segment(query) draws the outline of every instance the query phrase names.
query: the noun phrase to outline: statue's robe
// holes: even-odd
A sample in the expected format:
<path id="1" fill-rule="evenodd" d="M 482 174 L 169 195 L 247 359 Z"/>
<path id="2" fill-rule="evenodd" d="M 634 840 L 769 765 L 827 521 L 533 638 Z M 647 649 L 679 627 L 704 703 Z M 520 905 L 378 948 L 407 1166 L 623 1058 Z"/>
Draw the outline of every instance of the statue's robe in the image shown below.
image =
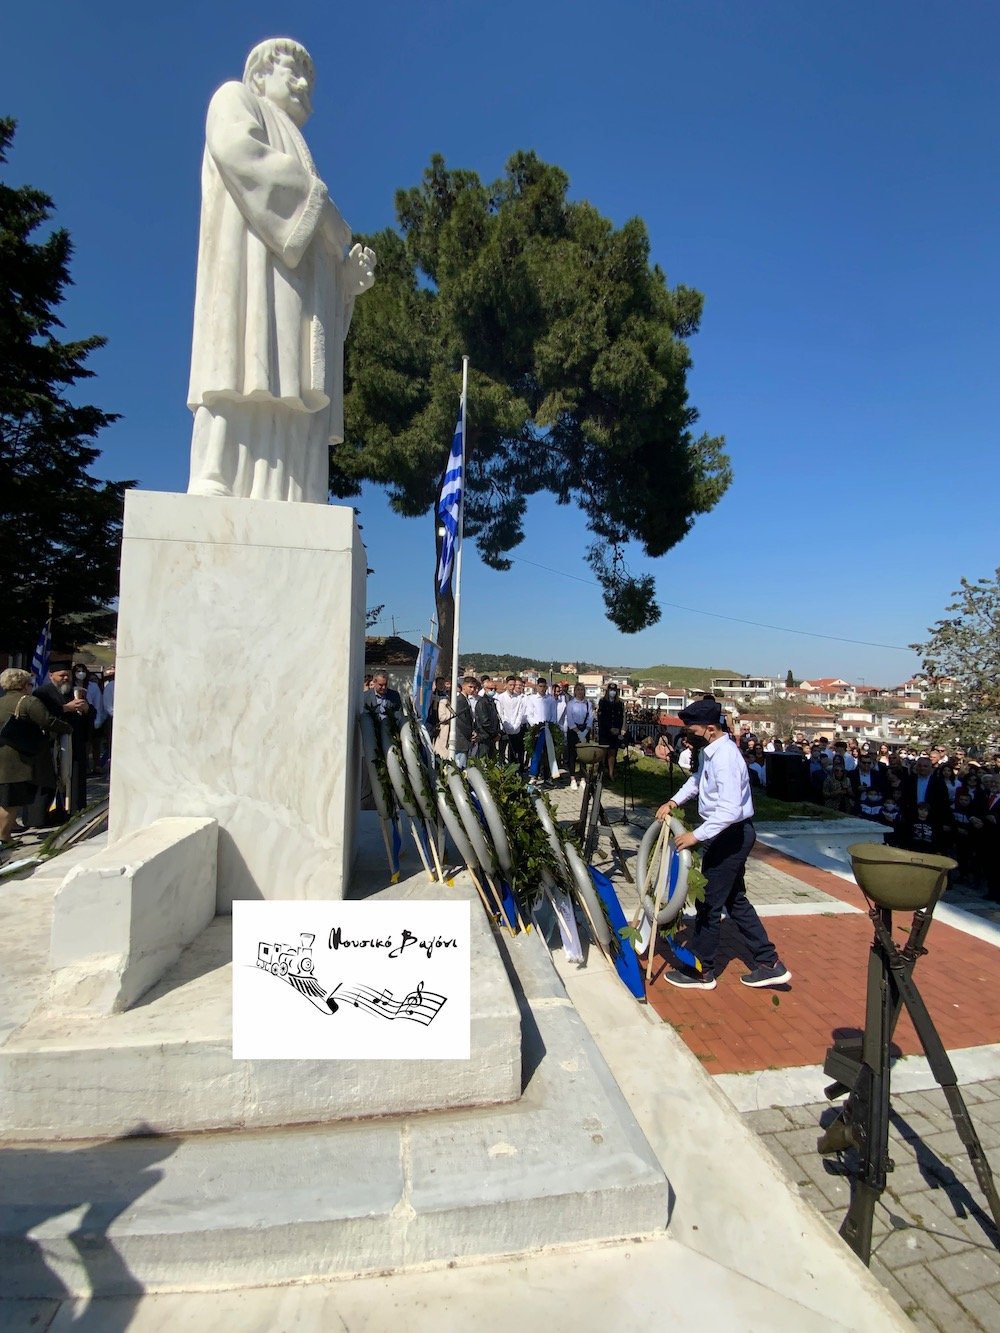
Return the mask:
<path id="1" fill-rule="evenodd" d="M 327 503 L 330 443 L 343 439 L 343 347 L 355 299 L 346 293 L 343 257 L 351 236 L 317 174 L 301 132 L 283 111 L 239 82 L 228 82 L 214 93 L 208 112 L 202 174 L 202 202 L 189 402 L 194 415 L 189 493 Z M 333 209 L 338 229 L 336 253 L 319 235 L 323 209 Z"/>

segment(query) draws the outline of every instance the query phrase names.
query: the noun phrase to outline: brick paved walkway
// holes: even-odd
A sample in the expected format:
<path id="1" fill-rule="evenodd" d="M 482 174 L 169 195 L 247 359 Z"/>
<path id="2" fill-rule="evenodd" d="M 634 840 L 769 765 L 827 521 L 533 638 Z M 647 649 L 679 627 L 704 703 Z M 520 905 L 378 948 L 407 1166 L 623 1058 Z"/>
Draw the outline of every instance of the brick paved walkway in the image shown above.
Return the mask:
<path id="1" fill-rule="evenodd" d="M 821 1064 L 831 1040 L 863 1024 L 868 950 L 873 933 L 865 912 L 843 912 L 843 906 L 865 907 L 861 893 L 849 882 L 758 845 L 747 869 L 748 890 L 794 980 L 785 991 L 753 991 L 739 984 L 741 941 L 729 922 L 724 923 L 719 985 L 714 992 L 690 994 L 665 985 L 666 950 L 648 999 L 659 1014 L 673 1024 L 710 1073 L 730 1073 Z M 951 1333 L 1000 1330 L 1000 1239 L 940 1089 L 894 1095 L 890 1153 L 896 1165 L 876 1213 L 872 1269 L 917 1327 Z M 914 976 L 947 1050 L 965 1049 L 1000 1042 L 1000 988 L 996 983 L 1000 958 L 996 946 L 937 921 L 932 926 Z M 821 1157 L 815 1149 L 820 1131 L 836 1114 L 837 1104 L 774 1107 L 745 1115 L 804 1197 L 838 1230 L 850 1200 L 849 1170 L 855 1158 Z M 963 1092 L 985 1152 L 1000 1170 L 1000 1079 L 964 1085 Z M 905 1012 L 896 1029 L 895 1046 L 905 1056 L 922 1052 L 911 1022 Z M 809 893 L 807 915 L 774 915 L 796 895 L 792 883 Z M 898 914 L 895 934 L 902 941 L 909 927 L 908 916 Z"/>
<path id="2" fill-rule="evenodd" d="M 664 982 L 663 974 L 670 964 L 666 947 L 662 944 L 648 998 L 658 1014 L 673 1025 L 711 1073 L 736 1073 L 794 1065 L 821 1064 L 830 1042 L 849 1031 L 859 1032 L 864 1017 L 866 973 L 872 926 L 864 913 L 825 915 L 820 904 L 814 915 L 765 916 L 765 926 L 794 980 L 788 988 L 753 991 L 738 982 L 748 960 L 737 931 L 724 921 L 715 992 L 684 992 Z M 920 960 L 914 976 L 947 1049 L 1000 1042 L 1000 988 L 996 984 L 999 956 L 995 947 L 935 921 L 927 938 L 928 955 Z M 902 1015 L 894 1041 L 904 1054 L 920 1054 L 921 1048 L 908 1017 Z M 894 932 L 902 943 L 906 928 Z"/>
<path id="3" fill-rule="evenodd" d="M 758 844 L 747 868 L 748 891 L 793 978 L 791 985 L 776 991 L 746 989 L 738 981 L 744 966 L 738 933 L 724 921 L 716 991 L 691 993 L 664 983 L 671 956 L 664 945 L 658 953 L 648 1001 L 715 1076 L 820 1066 L 831 1041 L 847 1032 L 858 1032 L 864 1016 L 867 958 L 873 932 L 862 894 L 851 882 Z M 875 1216 L 872 1269 L 918 1327 L 950 1333 L 996 1333 L 1000 1328 L 1000 1240 L 940 1089 L 894 1093 L 890 1150 L 895 1166 Z M 976 1048 L 1000 1043 L 1000 954 L 996 946 L 936 920 L 914 976 L 945 1045 L 975 1065 Z M 788 1177 L 836 1230 L 849 1204 L 852 1157 L 820 1157 L 816 1140 L 840 1104 L 810 1102 L 747 1112 L 744 1119 L 759 1133 Z M 1000 1178 L 1000 1079 L 988 1078 L 961 1086 L 979 1137 Z M 1000 910 L 964 888 L 944 899 L 982 922 L 1000 922 Z M 633 825 L 613 828 L 628 857 L 651 814 L 637 808 Z M 902 1016 L 894 1040 L 900 1054 L 917 1055 L 921 1049 L 907 1014 Z M 579 795 L 558 791 L 552 796 L 563 821 L 579 811 Z M 638 895 L 619 875 L 616 884 L 626 915 L 631 914 Z M 902 941 L 910 919 L 899 913 L 895 932 Z M 596 859 L 607 864 L 609 849 L 605 840 Z M 621 806 L 609 796 L 609 814 Z M 730 1092 L 732 1077 L 719 1083 Z"/>

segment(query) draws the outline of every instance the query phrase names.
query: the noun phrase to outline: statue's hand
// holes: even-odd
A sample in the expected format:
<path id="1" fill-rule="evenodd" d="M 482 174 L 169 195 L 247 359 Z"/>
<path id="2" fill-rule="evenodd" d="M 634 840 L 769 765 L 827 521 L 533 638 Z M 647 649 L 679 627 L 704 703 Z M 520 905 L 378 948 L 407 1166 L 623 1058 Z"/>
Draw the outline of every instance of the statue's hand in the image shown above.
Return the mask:
<path id="1" fill-rule="evenodd" d="M 354 294 L 361 294 L 373 285 L 375 278 L 374 271 L 376 263 L 376 256 L 373 250 L 356 243 L 349 252 L 345 260 L 345 275 L 348 291 Z"/>

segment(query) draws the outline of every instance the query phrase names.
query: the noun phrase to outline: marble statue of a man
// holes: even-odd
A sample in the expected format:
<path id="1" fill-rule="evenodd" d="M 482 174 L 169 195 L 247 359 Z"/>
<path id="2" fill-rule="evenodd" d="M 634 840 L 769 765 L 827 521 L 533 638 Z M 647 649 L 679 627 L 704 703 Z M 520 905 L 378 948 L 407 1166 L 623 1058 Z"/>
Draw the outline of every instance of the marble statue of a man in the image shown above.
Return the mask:
<path id="1" fill-rule="evenodd" d="M 351 233 L 318 175 L 300 130 L 310 115 L 315 68 L 306 49 L 288 38 L 265 40 L 248 54 L 242 82 L 227 82 L 216 91 L 209 105 L 202 173 L 202 201 L 189 404 L 194 414 L 189 494 L 327 503 L 330 443 L 343 439 L 343 349 L 356 297 L 374 283 L 375 253 L 356 244 L 348 251 Z"/>

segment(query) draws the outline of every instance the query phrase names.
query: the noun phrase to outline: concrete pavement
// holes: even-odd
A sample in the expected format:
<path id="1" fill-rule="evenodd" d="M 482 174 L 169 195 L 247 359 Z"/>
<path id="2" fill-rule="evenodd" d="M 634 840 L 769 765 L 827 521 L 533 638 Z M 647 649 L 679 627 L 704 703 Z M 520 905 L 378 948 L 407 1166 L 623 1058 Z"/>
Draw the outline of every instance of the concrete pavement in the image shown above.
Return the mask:
<path id="1" fill-rule="evenodd" d="M 2 1303 L 0 1323 L 4 1328 L 117 1329 L 206 1328 L 221 1320 L 241 1329 L 309 1329 L 337 1325 L 347 1330 L 424 1329 L 572 1329 L 574 1333 L 666 1320 L 675 1328 L 729 1327 L 750 1330 L 889 1329 L 909 1326 L 901 1310 L 843 1244 L 776 1163 L 752 1125 L 746 1124 L 670 1024 L 661 1021 L 652 1006 L 638 1006 L 595 950 L 581 969 L 567 964 L 556 949 L 555 962 L 568 996 L 586 1025 L 672 1185 L 674 1196 L 667 1232 L 625 1243 L 553 1250 L 483 1263 L 460 1261 L 446 1268 L 295 1286 L 153 1295 L 138 1290 L 117 1299 Z"/>
<path id="2" fill-rule="evenodd" d="M 864 1019 L 867 957 L 873 931 L 846 859 L 836 861 L 836 847 L 825 846 L 811 859 L 805 830 L 785 838 L 782 824 L 773 824 L 758 844 L 747 868 L 748 891 L 793 978 L 790 986 L 773 992 L 748 990 L 737 982 L 743 968 L 738 934 L 725 922 L 717 991 L 690 995 L 663 984 L 665 950 L 649 1001 L 682 1038 L 766 1145 L 805 1200 L 838 1229 L 849 1203 L 848 1160 L 817 1155 L 816 1140 L 837 1109 L 824 1099 L 823 1056 L 835 1037 L 860 1032 Z M 909 1017 L 904 1012 L 896 1031 L 890 1154 L 896 1164 L 875 1217 L 872 1270 L 917 1327 L 959 1333 L 1000 1329 L 1000 1237 L 940 1090 L 932 1076 Z M 1000 1168 L 1000 990 L 996 987 L 1000 909 L 962 885 L 939 905 L 914 977 L 949 1054 L 984 1151 Z M 910 927 L 907 914 L 898 913 L 893 924 L 900 943 Z"/>

